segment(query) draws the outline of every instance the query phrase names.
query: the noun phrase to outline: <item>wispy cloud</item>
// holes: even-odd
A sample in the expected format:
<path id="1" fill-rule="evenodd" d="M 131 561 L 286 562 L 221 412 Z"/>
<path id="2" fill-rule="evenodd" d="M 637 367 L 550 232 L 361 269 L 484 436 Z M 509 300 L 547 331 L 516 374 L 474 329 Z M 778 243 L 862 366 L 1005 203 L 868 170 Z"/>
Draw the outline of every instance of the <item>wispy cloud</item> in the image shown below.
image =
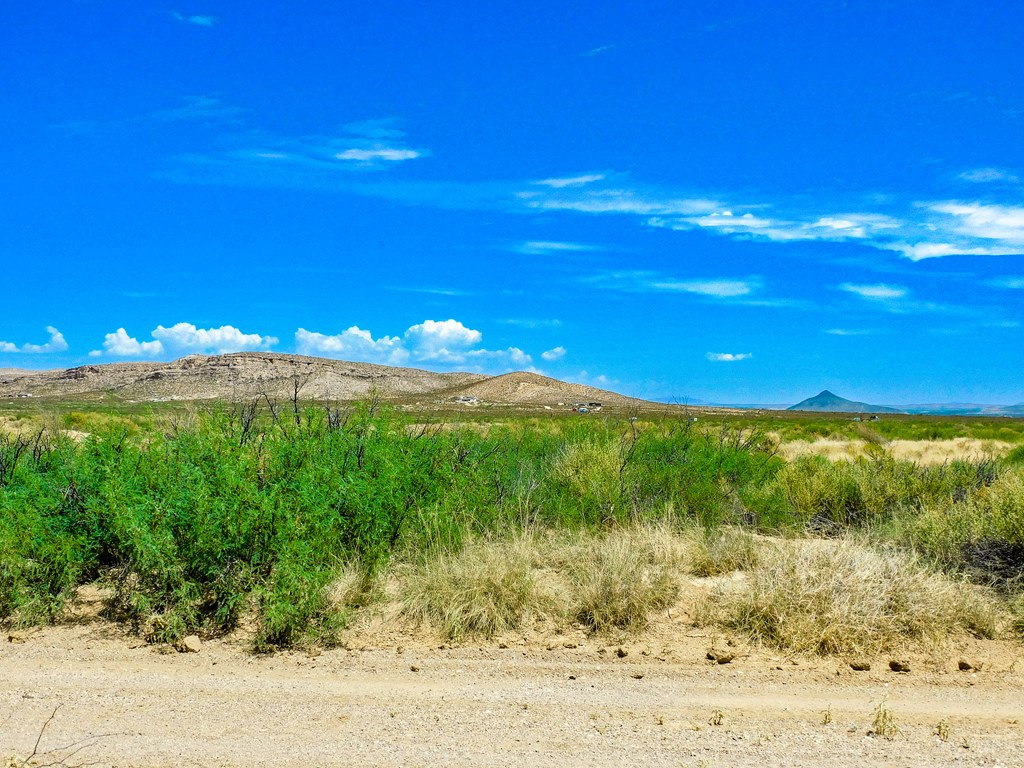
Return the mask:
<path id="1" fill-rule="evenodd" d="M 752 353 L 717 353 L 707 352 L 706 357 L 709 361 L 716 362 L 738 362 L 752 358 Z"/>
<path id="2" fill-rule="evenodd" d="M 782 217 L 775 217 L 749 212 L 737 214 L 727 209 L 712 212 L 705 215 L 666 219 L 661 217 L 653 217 L 647 220 L 647 226 L 672 229 L 679 231 L 703 230 L 717 234 L 749 239 L 762 239 L 776 242 L 869 240 L 899 229 L 902 225 L 900 221 L 884 215 L 865 213 L 849 213 L 818 215 L 809 221 Z"/>
<path id="3" fill-rule="evenodd" d="M 701 279 L 653 281 L 649 284 L 654 288 L 666 291 L 677 291 L 696 294 L 718 298 L 731 298 L 749 295 L 753 291 L 760 287 L 761 283 L 760 278 L 752 278 L 744 280 L 730 280 L 724 279 L 702 280 Z"/>
<path id="4" fill-rule="evenodd" d="M 581 281 L 601 288 L 631 292 L 656 292 L 689 294 L 711 300 L 753 306 L 778 307 L 803 307 L 803 302 L 779 298 L 759 297 L 755 295 L 763 289 L 763 278 L 756 276 L 740 278 L 715 278 L 711 277 L 689 278 L 679 278 L 652 271 L 642 270 L 609 270 L 582 277 Z"/>
<path id="5" fill-rule="evenodd" d="M 199 14 L 186 15 L 178 12 L 173 12 L 172 15 L 176 20 L 193 25 L 204 27 L 214 27 L 220 20 L 216 17 L 211 15 Z"/>
<path id="6" fill-rule="evenodd" d="M 90 351 L 89 356 L 96 357 L 105 355 L 116 357 L 154 357 L 167 353 L 178 354 L 201 353 L 216 354 L 252 350 L 265 350 L 279 343 L 277 338 L 253 333 L 247 334 L 230 325 L 205 329 L 186 322 L 181 322 L 169 327 L 159 326 L 151 332 L 151 340 L 141 341 L 127 333 L 126 329 L 122 327 L 106 335 L 101 349 Z"/>
<path id="7" fill-rule="evenodd" d="M 599 250 L 597 246 L 571 242 L 549 241 L 528 241 L 514 246 L 512 250 L 518 253 L 530 255 L 547 255 L 562 252 L 589 252 Z"/>
<path id="8" fill-rule="evenodd" d="M 46 330 L 50 337 L 48 341 L 42 344 L 25 343 L 20 346 L 12 342 L 0 341 L 0 353 L 46 354 L 66 351 L 69 347 L 62 333 L 56 328 L 52 326 L 47 326 Z"/>
<path id="9" fill-rule="evenodd" d="M 1016 290 L 1024 290 L 1024 277 L 1008 276 L 990 279 L 986 284 L 998 288 Z"/>
<path id="10" fill-rule="evenodd" d="M 559 178 L 551 178 L 535 181 L 534 184 L 548 187 L 558 189 L 569 187 L 581 187 L 588 184 L 604 180 L 605 174 L 583 174 L 578 176 Z"/>
<path id="11" fill-rule="evenodd" d="M 335 159 L 342 160 L 355 161 L 366 164 L 371 164 L 379 160 L 387 162 L 399 162 L 414 159 L 421 157 L 421 151 L 381 146 L 369 149 L 359 148 L 350 148 L 334 154 Z"/>
<path id="12" fill-rule="evenodd" d="M 533 318 L 506 318 L 496 321 L 503 324 L 521 327 L 529 329 L 552 328 L 561 327 L 564 323 L 559 319 Z"/>
<path id="13" fill-rule="evenodd" d="M 157 110 L 135 118 L 134 121 L 139 123 L 150 122 L 163 122 L 167 123 L 183 121 L 210 120 L 224 121 L 236 119 L 246 111 L 241 108 L 224 103 L 221 98 L 208 96 L 197 96 L 187 99 L 185 104 L 167 109 Z"/>
<path id="14" fill-rule="evenodd" d="M 875 332 L 872 331 L 860 329 L 844 329 L 837 328 L 833 329 L 828 329 L 823 332 L 830 335 L 844 337 L 849 337 L 871 335 Z"/>
<path id="15" fill-rule="evenodd" d="M 1016 174 L 1002 169 L 990 167 L 986 167 L 968 170 L 961 173 L 957 176 L 962 180 L 974 183 L 1016 183 L 1021 179 Z"/>
<path id="16" fill-rule="evenodd" d="M 839 289 L 856 295 L 864 299 L 876 301 L 888 301 L 902 298 L 908 295 L 909 291 L 904 287 L 885 284 L 860 284 L 844 283 L 839 286 Z"/>
<path id="17" fill-rule="evenodd" d="M 417 293 L 450 297 L 464 297 L 474 295 L 469 291 L 458 289 L 441 288 L 422 286 L 390 286 L 386 289 L 400 292 Z"/>
<path id="18" fill-rule="evenodd" d="M 589 190 L 574 190 L 558 188 L 545 193 L 534 191 L 522 191 L 515 194 L 518 201 L 528 209 L 572 211 L 591 214 L 652 215 L 671 215 L 712 213 L 722 205 L 714 200 L 686 197 L 668 198 L 638 190 L 621 188 Z"/>
<path id="19" fill-rule="evenodd" d="M 901 201 L 892 195 L 876 194 L 863 198 L 860 211 L 824 203 L 816 204 L 803 199 L 761 199 L 727 202 L 717 193 L 678 194 L 671 189 L 622 185 L 621 180 L 609 184 L 605 178 L 587 178 L 587 185 L 533 183 L 531 188 L 518 191 L 515 198 L 527 209 L 571 211 L 590 214 L 616 214 L 643 217 L 646 226 L 681 231 L 700 231 L 729 238 L 789 242 L 814 241 L 855 243 L 880 250 L 900 253 L 913 261 L 952 255 L 983 256 L 1024 254 L 1024 207 L 973 201 Z M 966 178 L 976 181 L 1010 181 L 1017 178 L 1011 174 L 991 168 L 968 172 Z"/>
<path id="20" fill-rule="evenodd" d="M 554 362 L 560 360 L 565 357 L 567 351 L 563 346 L 558 346 L 541 353 L 541 358 L 548 362 Z"/>
<path id="21" fill-rule="evenodd" d="M 991 256 L 1024 254 L 1024 206 L 967 200 L 925 201 L 879 192 L 857 196 L 855 205 L 826 196 L 781 198 L 766 194 L 744 199 L 720 191 L 684 189 L 630 182 L 624 174 L 586 173 L 522 182 L 498 180 L 488 182 L 412 181 L 393 180 L 373 182 L 355 177 L 342 181 L 337 170 L 382 170 L 427 157 L 430 151 L 406 145 L 403 133 L 389 120 L 350 125 L 347 136 L 246 139 L 246 146 L 228 152 L 180 158 L 196 172 L 179 174 L 178 180 L 211 183 L 305 186 L 373 196 L 414 204 L 473 210 L 498 209 L 521 213 L 541 211 L 634 217 L 650 228 L 695 232 L 738 240 L 848 243 L 904 256 L 911 261 L 948 256 Z M 551 241 L 530 241 L 515 248 L 523 253 L 548 253 L 560 250 L 579 250 L 580 244 Z M 996 169 L 978 169 L 970 178 L 994 180 Z"/>
<path id="22" fill-rule="evenodd" d="M 428 150 L 406 146 L 401 130 L 362 123 L 349 126 L 344 134 L 337 136 L 312 135 L 296 137 L 246 135 L 236 138 L 237 147 L 214 153 L 184 155 L 177 158 L 179 174 L 170 176 L 179 181 L 210 183 L 319 188 L 333 184 L 335 190 L 400 198 L 404 191 L 395 189 L 389 194 L 371 185 L 336 181 L 347 171 L 351 173 L 386 170 L 410 161 L 430 156 Z M 406 189 L 403 194 L 417 194 L 414 189 Z"/>
<path id="23" fill-rule="evenodd" d="M 123 131 L 140 131 L 164 125 L 193 122 L 206 124 L 215 123 L 223 125 L 237 123 L 245 113 L 245 109 L 225 103 L 222 99 L 212 96 L 193 96 L 176 106 L 155 110 L 121 119 L 103 120 L 81 120 L 68 122 L 55 126 L 55 129 L 76 135 Z"/>

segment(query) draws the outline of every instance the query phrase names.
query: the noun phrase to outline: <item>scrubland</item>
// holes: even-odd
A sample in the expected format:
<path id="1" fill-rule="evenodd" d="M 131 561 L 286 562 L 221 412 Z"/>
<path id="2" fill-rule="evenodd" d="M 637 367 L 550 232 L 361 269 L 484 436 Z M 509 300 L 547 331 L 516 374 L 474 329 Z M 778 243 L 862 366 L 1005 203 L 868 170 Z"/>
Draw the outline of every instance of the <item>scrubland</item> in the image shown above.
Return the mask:
<path id="1" fill-rule="evenodd" d="M 841 421 L 696 423 L 685 416 L 588 417 L 425 423 L 371 402 L 351 407 L 282 405 L 265 399 L 198 411 L 141 415 L 63 414 L 37 430 L 0 431 L 0 622 L 17 629 L 62 621 L 84 584 L 102 587 L 104 614 L 151 643 L 175 645 L 192 633 L 208 639 L 243 629 L 253 651 L 318 647 L 344 642 L 346 628 L 372 612 L 457 642 L 527 629 L 537 622 L 619 639 L 640 632 L 698 579 L 726 576 L 699 598 L 692 622 L 791 653 L 871 655 L 960 636 L 1018 638 L 1024 630 L 1024 451 L 1016 421 L 963 427 L 954 420 L 850 425 Z M 974 440 L 958 459 L 914 460 L 894 448 L 897 440 Z M 806 450 L 820 440 L 859 442 L 848 452 Z"/>

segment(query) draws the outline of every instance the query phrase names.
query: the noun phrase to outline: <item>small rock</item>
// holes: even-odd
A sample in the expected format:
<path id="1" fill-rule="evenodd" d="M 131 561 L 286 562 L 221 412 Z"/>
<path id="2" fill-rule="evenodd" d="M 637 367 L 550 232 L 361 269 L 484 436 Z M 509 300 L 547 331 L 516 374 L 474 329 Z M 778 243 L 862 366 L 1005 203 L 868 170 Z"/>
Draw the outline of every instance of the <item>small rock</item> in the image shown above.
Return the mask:
<path id="1" fill-rule="evenodd" d="M 563 647 L 566 649 L 574 649 L 578 647 L 578 643 L 570 641 L 567 641 L 563 643 Z"/>
<path id="2" fill-rule="evenodd" d="M 198 653 L 202 647 L 202 643 L 200 639 L 197 635 L 190 635 L 183 638 L 178 646 L 177 651 L 184 653 Z"/>
<path id="3" fill-rule="evenodd" d="M 906 673 L 910 672 L 910 663 L 907 661 L 894 659 L 889 661 L 889 668 L 894 672 Z"/>
<path id="4" fill-rule="evenodd" d="M 958 669 L 961 671 L 981 671 L 983 667 L 983 662 L 975 661 L 971 661 L 964 659 L 960 659 L 958 662 Z"/>
<path id="5" fill-rule="evenodd" d="M 615 653 L 618 658 L 624 658 L 628 655 L 628 651 L 622 648 L 623 647 L 618 647 Z"/>
<path id="6" fill-rule="evenodd" d="M 415 665 L 411 665 L 409 670 L 415 673 L 420 671 L 420 667 Z"/>
<path id="7" fill-rule="evenodd" d="M 570 680 L 576 680 L 578 676 L 574 675 L 569 675 L 568 678 Z"/>
<path id="8" fill-rule="evenodd" d="M 732 662 L 736 656 L 732 652 L 715 649 L 711 649 L 706 653 L 706 658 L 719 664 L 727 664 Z"/>
<path id="9" fill-rule="evenodd" d="M 633 675 L 632 673 L 632 678 L 638 680 L 643 679 L 644 675 L 643 673 L 634 673 Z"/>
<path id="10" fill-rule="evenodd" d="M 854 660 L 850 662 L 850 666 L 852 670 L 857 671 L 870 671 L 871 667 L 870 661 L 865 660 L 862 659 L 858 660 Z"/>

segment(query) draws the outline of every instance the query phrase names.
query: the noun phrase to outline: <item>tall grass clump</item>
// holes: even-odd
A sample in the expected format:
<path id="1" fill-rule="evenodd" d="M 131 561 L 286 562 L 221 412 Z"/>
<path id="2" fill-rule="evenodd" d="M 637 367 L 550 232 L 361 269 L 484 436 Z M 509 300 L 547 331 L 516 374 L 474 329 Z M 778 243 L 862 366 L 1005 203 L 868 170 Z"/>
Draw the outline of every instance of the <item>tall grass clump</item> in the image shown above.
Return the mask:
<path id="1" fill-rule="evenodd" d="M 679 563 L 684 554 L 668 528 L 643 527 L 613 530 L 599 536 L 576 536 L 555 544 L 549 555 L 555 567 L 565 578 L 569 587 L 569 614 L 572 619 L 599 633 L 640 630 L 647 625 L 653 613 L 670 605 L 678 595 L 679 587 L 678 577 Z"/>
<path id="2" fill-rule="evenodd" d="M 692 527 L 683 533 L 687 548 L 686 568 L 689 572 L 699 577 L 711 577 L 738 571 L 749 571 L 757 566 L 763 542 L 748 530 L 733 526 L 724 526 L 716 528 Z"/>
<path id="3" fill-rule="evenodd" d="M 490 637 L 503 632 L 520 629 L 532 618 L 549 615 L 557 610 L 559 602 L 549 581 L 538 566 L 540 560 L 536 541 L 527 534 L 499 542 L 471 541 L 458 551 L 437 553 L 399 571 L 402 583 L 400 598 L 402 614 L 408 618 L 431 625 L 447 638 L 458 640 L 474 635 Z"/>
<path id="4" fill-rule="evenodd" d="M 782 542 L 763 551 L 759 565 L 749 573 L 744 587 L 720 592 L 710 598 L 702 610 L 703 620 L 744 632 L 762 643 L 796 652 L 824 654 L 875 653 L 894 649 L 911 640 L 938 641 L 958 631 L 985 637 L 997 636 L 1006 614 L 997 599 L 984 589 L 929 571 L 909 555 L 893 552 L 880 552 L 847 539 Z"/>

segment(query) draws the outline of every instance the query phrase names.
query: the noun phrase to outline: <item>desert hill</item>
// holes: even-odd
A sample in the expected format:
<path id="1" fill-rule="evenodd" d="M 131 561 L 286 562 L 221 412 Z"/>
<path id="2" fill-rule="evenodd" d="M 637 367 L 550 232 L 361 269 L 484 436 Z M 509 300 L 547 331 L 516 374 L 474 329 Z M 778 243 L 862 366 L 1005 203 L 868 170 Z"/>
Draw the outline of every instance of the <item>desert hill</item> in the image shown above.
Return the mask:
<path id="1" fill-rule="evenodd" d="M 0 372 L 0 397 L 13 397 L 20 393 L 46 397 L 75 396 L 84 397 L 111 394 L 127 400 L 193 400 L 247 397 L 262 394 L 278 397 L 291 397 L 296 382 L 301 383 L 301 395 L 306 398 L 347 400 L 366 396 L 372 391 L 389 398 L 435 392 L 486 378 L 478 373 L 436 373 L 422 370 L 265 352 L 243 352 L 215 356 L 191 355 L 172 362 L 146 362 L 87 365 L 65 370 Z"/>
<path id="2" fill-rule="evenodd" d="M 263 394 L 280 398 L 291 398 L 297 382 L 301 387 L 300 396 L 305 399 L 351 400 L 365 397 L 372 393 L 389 400 L 472 401 L 517 405 L 556 405 L 560 403 L 591 402 L 620 405 L 645 403 L 612 392 L 524 372 L 493 376 L 465 372 L 439 373 L 416 369 L 267 352 L 244 352 L 214 356 L 192 355 L 170 362 L 141 362 L 88 365 L 64 370 L 38 371 L 0 369 L 0 398 L 12 398 L 24 393 L 36 397 L 73 397 L 88 398 L 110 395 L 129 401 L 194 400 L 245 398 Z"/>
<path id="3" fill-rule="evenodd" d="M 579 384 L 569 383 L 530 372 L 513 372 L 462 385 L 447 393 L 451 396 L 473 397 L 486 402 L 515 404 L 555 405 L 559 403 L 593 402 L 618 405 L 641 404 L 646 402 L 601 389 Z"/>
<path id="4" fill-rule="evenodd" d="M 799 411 L 852 413 L 902 413 L 896 409 L 848 400 L 837 395 L 828 390 L 824 390 L 817 395 L 804 400 L 786 410 Z"/>

